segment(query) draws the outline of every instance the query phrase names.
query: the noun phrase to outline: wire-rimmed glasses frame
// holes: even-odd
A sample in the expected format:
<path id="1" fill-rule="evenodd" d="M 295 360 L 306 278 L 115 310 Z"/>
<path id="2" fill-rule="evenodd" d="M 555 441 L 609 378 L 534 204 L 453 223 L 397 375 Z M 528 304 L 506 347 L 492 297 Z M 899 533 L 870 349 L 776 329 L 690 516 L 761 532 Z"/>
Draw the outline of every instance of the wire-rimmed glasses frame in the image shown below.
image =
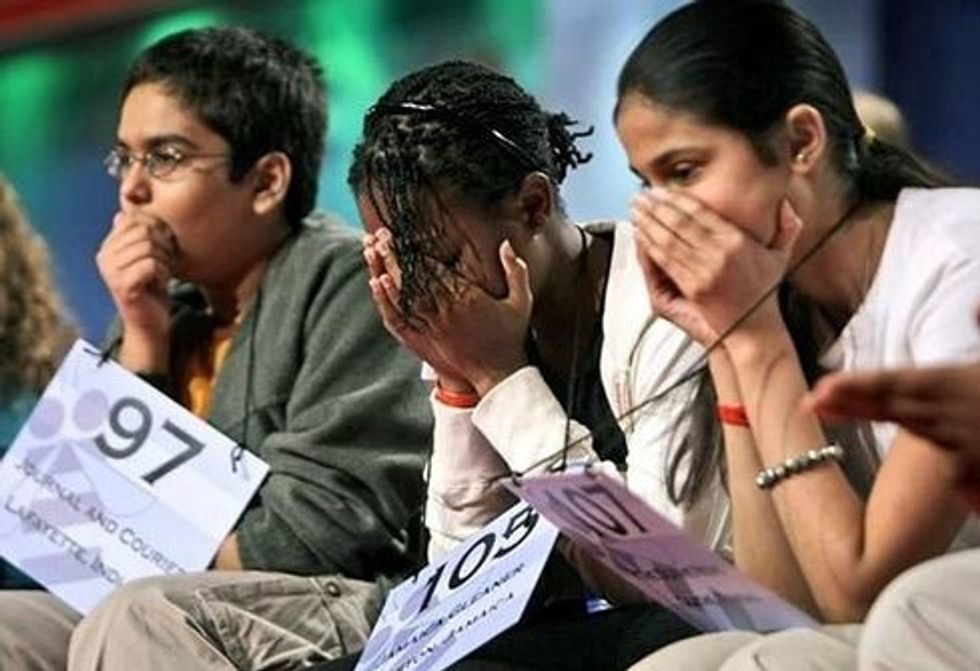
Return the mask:
<path id="1" fill-rule="evenodd" d="M 149 176 L 155 179 L 164 180 L 171 177 L 183 167 L 187 166 L 193 161 L 200 159 L 230 159 L 231 155 L 227 152 L 221 153 L 194 153 L 172 148 L 163 148 L 151 149 L 141 154 L 134 153 L 121 147 L 111 148 L 102 162 L 109 176 L 119 181 L 123 180 L 135 163 L 140 164 Z"/>

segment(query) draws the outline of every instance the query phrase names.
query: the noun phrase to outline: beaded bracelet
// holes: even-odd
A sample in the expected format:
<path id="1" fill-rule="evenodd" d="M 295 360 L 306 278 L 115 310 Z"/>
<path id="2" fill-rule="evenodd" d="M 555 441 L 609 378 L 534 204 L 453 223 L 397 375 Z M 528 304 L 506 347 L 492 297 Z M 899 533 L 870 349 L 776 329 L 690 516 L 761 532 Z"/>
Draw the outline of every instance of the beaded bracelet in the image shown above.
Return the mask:
<path id="1" fill-rule="evenodd" d="M 795 457 L 789 458 L 774 466 L 761 470 L 757 475 L 755 481 L 757 486 L 763 490 L 770 489 L 785 479 L 811 469 L 825 462 L 830 461 L 842 462 L 844 458 L 844 450 L 838 445 L 832 444 L 822 448 L 808 451 Z"/>

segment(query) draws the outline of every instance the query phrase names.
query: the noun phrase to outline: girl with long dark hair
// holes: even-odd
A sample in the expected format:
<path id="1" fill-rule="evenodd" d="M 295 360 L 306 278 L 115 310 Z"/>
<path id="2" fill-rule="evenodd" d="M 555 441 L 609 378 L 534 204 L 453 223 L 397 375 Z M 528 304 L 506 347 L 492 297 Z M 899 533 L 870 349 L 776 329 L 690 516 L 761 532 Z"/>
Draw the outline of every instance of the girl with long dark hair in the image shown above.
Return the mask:
<path id="1" fill-rule="evenodd" d="M 810 23 L 780 2 L 759 0 L 697 1 L 671 14 L 651 30 L 628 59 L 619 77 L 616 126 L 632 167 L 647 187 L 633 201 L 632 217 L 652 307 L 710 349 L 710 368 L 725 424 L 727 478 L 732 499 L 735 560 L 743 570 L 830 623 L 860 622 L 882 588 L 905 568 L 958 546 L 977 543 L 975 521 L 954 492 L 956 470 L 949 456 L 922 439 L 887 423 L 874 424 L 865 444 L 880 467 L 866 495 L 841 466 L 859 450 L 840 446 L 800 400 L 822 369 L 850 370 L 975 359 L 980 352 L 980 339 L 971 322 L 972 308 L 980 299 L 980 190 L 951 188 L 915 158 L 868 133 L 854 109 L 846 77 L 833 51 Z M 779 636 L 766 639 L 738 658 L 747 662 L 761 655 L 778 667 Z M 716 661 L 697 666 L 689 648 L 649 668 L 718 668 Z M 807 648 L 798 632 L 783 634 L 785 658 L 798 665 Z M 854 649 L 825 633 L 815 646 L 821 656 L 839 643 L 844 660 Z"/>

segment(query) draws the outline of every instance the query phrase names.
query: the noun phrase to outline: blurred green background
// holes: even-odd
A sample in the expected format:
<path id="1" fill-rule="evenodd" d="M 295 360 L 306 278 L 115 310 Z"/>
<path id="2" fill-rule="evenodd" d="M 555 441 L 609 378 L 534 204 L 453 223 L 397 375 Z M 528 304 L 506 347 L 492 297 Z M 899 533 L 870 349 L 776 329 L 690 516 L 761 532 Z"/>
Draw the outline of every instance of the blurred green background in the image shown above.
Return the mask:
<path id="1" fill-rule="evenodd" d="M 93 28 L 22 46 L 0 55 L 0 170 L 15 184 L 34 223 L 52 246 L 61 285 L 87 336 L 97 339 L 111 315 L 111 307 L 94 268 L 93 257 L 116 208 L 115 183 L 104 174 L 100 161 L 114 141 L 119 87 L 129 64 L 140 50 L 167 34 L 186 28 L 213 25 L 246 25 L 286 37 L 319 57 L 328 77 L 330 120 L 327 153 L 320 183 L 319 205 L 356 225 L 355 210 L 345 182 L 348 157 L 359 134 L 362 115 L 393 79 L 421 66 L 449 58 L 472 58 L 514 74 L 527 86 L 536 87 L 541 75 L 542 4 L 534 0 L 416 0 L 410 3 L 391 0 L 287 0 L 273 3 L 257 1 L 196 3 L 190 8 L 174 7 L 154 8 Z"/>

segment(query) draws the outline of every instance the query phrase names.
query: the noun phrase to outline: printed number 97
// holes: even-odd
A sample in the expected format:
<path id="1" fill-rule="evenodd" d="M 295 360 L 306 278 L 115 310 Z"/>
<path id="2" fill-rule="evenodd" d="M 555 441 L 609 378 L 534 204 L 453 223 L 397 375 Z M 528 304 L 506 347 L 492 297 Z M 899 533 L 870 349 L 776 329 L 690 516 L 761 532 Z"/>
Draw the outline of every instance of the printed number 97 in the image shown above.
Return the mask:
<path id="1" fill-rule="evenodd" d="M 109 412 L 108 422 L 112 433 L 128 441 L 128 444 L 118 448 L 111 445 L 103 434 L 96 435 L 94 441 L 99 450 L 107 457 L 118 460 L 126 459 L 136 453 L 144 444 L 152 429 L 153 417 L 149 407 L 138 399 L 131 397 L 122 397 L 112 407 Z M 174 424 L 169 420 L 165 420 L 162 429 L 181 441 L 188 448 L 143 476 L 147 483 L 152 484 L 165 475 L 191 459 L 203 450 L 205 444 Z M 134 412 L 137 418 L 135 425 L 130 424 Z M 125 412 L 127 420 L 122 419 Z"/>
<path id="2" fill-rule="evenodd" d="M 152 414 L 146 404 L 136 398 L 122 397 L 110 409 L 108 421 L 113 434 L 130 441 L 127 446 L 120 448 L 112 447 L 103 435 L 98 435 L 94 440 L 99 449 L 107 456 L 114 459 L 125 459 L 137 452 L 144 443 L 152 427 Z M 127 426 L 123 423 L 123 415 L 126 410 L 132 410 L 127 415 L 131 416 L 135 413 L 138 417 L 138 421 L 135 427 Z"/>

